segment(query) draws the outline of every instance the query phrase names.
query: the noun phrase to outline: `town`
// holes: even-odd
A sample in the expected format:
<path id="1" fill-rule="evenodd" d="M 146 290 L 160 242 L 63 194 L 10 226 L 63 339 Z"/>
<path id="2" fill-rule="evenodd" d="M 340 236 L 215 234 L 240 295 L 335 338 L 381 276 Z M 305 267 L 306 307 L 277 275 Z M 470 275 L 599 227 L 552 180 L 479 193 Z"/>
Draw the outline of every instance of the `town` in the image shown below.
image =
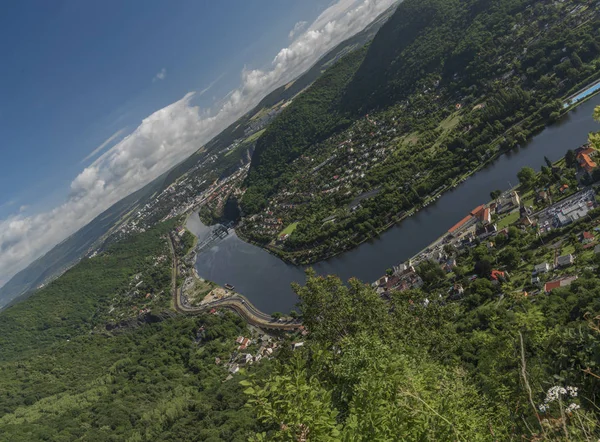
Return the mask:
<path id="1" fill-rule="evenodd" d="M 434 76 L 423 80 L 415 91 L 384 112 L 364 114 L 345 129 L 310 144 L 297 155 L 291 155 L 284 172 L 259 184 L 260 196 L 251 190 L 243 195 L 245 214 L 237 229 L 239 236 L 266 249 L 292 264 L 311 264 L 347 251 L 372 238 L 435 201 L 443 193 L 453 188 L 504 153 L 520 147 L 543 126 L 554 121 L 570 108 L 594 92 L 597 78 L 588 76 L 580 81 L 571 76 L 553 85 L 553 99 L 540 104 L 541 93 L 530 79 L 531 73 L 522 72 L 522 66 L 531 65 L 530 58 L 538 59 L 539 25 L 548 32 L 555 22 L 567 27 L 579 27 L 596 14 L 594 8 L 544 1 L 544 8 L 526 8 L 532 21 L 520 20 L 501 41 L 502 51 L 492 51 L 484 57 L 493 74 L 485 83 L 496 87 L 454 87 L 464 80 L 458 71 L 451 83 Z M 565 46 L 551 55 L 566 66 L 570 62 Z M 561 18 L 553 22 L 546 13 Z"/>
<path id="2" fill-rule="evenodd" d="M 462 297 L 467 285 L 482 277 L 497 285 L 503 283 L 506 289 L 529 296 L 550 292 L 555 288 L 567 286 L 577 279 L 579 274 L 600 260 L 600 245 L 596 238 L 600 231 L 598 184 L 587 185 L 598 170 L 595 158 L 598 152 L 588 144 L 572 151 L 555 164 L 550 165 L 544 170 L 553 170 L 558 179 L 547 179 L 542 172 L 533 177 L 526 173 L 521 173 L 522 182 L 518 188 L 502 192 L 493 192 L 495 198 L 491 202 L 477 207 L 448 230 L 446 234 L 408 261 L 392 268 L 372 286 L 384 297 L 393 291 L 405 291 L 423 287 L 428 277 L 429 288 L 444 286 L 443 281 L 447 280 L 447 293 L 453 297 Z M 577 176 L 577 181 L 569 180 L 565 176 Z M 572 157 L 570 167 L 565 164 L 568 157 Z"/>

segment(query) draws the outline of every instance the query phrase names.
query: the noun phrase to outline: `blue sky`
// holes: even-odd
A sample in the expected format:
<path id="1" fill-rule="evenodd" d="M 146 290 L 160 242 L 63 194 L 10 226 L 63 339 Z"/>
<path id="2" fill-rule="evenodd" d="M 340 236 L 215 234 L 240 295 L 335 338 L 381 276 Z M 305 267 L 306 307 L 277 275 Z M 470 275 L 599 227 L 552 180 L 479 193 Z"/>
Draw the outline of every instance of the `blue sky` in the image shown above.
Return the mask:
<path id="1" fill-rule="evenodd" d="M 0 51 L 3 61 L 0 73 L 0 132 L 2 136 L 2 160 L 0 164 L 0 207 L 0 217 L 23 206 L 38 203 L 51 204 L 61 196 L 81 167 L 81 160 L 112 134 L 125 127 L 134 128 L 142 118 L 193 90 L 201 90 L 220 76 L 224 75 L 211 91 L 202 97 L 205 102 L 222 96 L 238 82 L 241 68 L 246 64 L 258 67 L 267 62 L 286 39 L 290 29 L 297 21 L 313 19 L 325 5 L 317 0 L 201 1 L 76 1 L 43 0 L 34 2 L 18 1 L 3 4 L 0 16 Z M 151 81 L 164 68 L 167 76 L 161 81 Z M 48 198 L 47 189 L 55 189 L 53 197 Z"/>
<path id="2" fill-rule="evenodd" d="M 126 195 L 138 189 L 185 158 L 250 109 L 267 93 L 301 74 L 331 48 L 365 27 L 396 0 L 101 0 L 7 0 L 0 5 L 0 135 L 0 286 L 18 271 Z"/>

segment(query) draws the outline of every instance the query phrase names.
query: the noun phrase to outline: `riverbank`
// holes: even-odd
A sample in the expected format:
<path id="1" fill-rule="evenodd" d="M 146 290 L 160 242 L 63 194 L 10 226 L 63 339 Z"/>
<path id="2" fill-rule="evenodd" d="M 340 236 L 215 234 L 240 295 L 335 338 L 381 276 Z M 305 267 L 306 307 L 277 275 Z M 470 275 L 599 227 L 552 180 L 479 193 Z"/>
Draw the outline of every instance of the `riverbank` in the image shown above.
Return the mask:
<path id="1" fill-rule="evenodd" d="M 514 124 L 490 143 L 490 147 L 496 151 L 493 155 L 481 162 L 477 167 L 458 176 L 449 184 L 442 187 L 439 191 L 427 196 L 422 203 L 407 211 L 391 215 L 392 221 L 368 234 L 359 241 L 340 249 L 329 250 L 324 253 L 314 254 L 314 249 L 288 252 L 274 245 L 272 240 L 267 246 L 253 241 L 244 234 L 242 229 L 236 227 L 236 233 L 239 238 L 272 254 L 287 263 L 295 265 L 311 265 L 337 257 L 375 239 L 387 231 L 392 227 L 400 224 L 408 218 L 414 215 L 439 199 L 446 193 L 454 189 L 474 175 L 492 164 L 504 155 L 515 149 L 501 149 L 500 144 L 506 135 L 518 128 L 524 129 L 525 125 L 532 135 L 527 142 L 550 126 L 553 122 L 540 123 L 541 119 L 535 119 L 533 115 Z M 595 95 L 595 94 L 561 113 L 560 118 Z M 517 146 L 518 150 L 522 146 Z"/>
<path id="2" fill-rule="evenodd" d="M 541 132 L 521 149 L 509 151 L 468 179 L 447 190 L 443 196 L 370 241 L 329 259 L 310 265 L 320 275 L 336 274 L 344 281 L 353 277 L 365 281 L 376 281 L 392 264 L 404 262 L 426 248 L 435 240 L 447 234 L 448 228 L 458 222 L 476 206 L 490 200 L 490 191 L 510 189 L 517 181 L 517 173 L 525 166 L 537 169 L 544 164 L 545 156 L 554 161 L 563 157 L 567 149 L 574 149 L 587 142 L 587 134 L 599 127 L 592 117 L 594 107 L 600 104 L 600 96 L 596 95 Z M 298 299 L 291 287 L 291 283 L 305 284 L 305 266 L 290 264 L 272 253 L 243 241 L 233 232 L 226 238 L 197 256 L 196 267 L 200 275 L 221 285 L 231 283 L 260 309 L 265 312 L 288 311 L 295 308 Z M 188 228 L 202 237 L 208 234 L 211 229 L 203 225 L 197 216 L 191 216 Z"/>

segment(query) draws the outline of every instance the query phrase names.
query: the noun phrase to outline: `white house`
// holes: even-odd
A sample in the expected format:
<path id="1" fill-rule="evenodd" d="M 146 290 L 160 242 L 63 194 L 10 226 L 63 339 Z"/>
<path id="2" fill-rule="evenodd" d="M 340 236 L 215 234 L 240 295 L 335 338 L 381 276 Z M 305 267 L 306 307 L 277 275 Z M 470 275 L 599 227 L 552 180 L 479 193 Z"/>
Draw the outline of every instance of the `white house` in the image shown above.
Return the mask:
<path id="1" fill-rule="evenodd" d="M 574 256 L 571 254 L 567 254 L 569 255 L 565 255 L 558 257 L 557 262 L 558 267 L 563 267 L 571 265 L 574 263 Z"/>

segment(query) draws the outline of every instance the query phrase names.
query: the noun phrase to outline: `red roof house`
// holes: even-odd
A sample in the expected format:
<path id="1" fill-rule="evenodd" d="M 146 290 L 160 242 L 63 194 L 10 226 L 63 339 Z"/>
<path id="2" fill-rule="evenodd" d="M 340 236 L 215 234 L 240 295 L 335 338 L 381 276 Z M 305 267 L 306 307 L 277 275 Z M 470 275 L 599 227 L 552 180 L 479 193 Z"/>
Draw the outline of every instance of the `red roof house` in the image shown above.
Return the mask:
<path id="1" fill-rule="evenodd" d="M 589 155 L 585 153 L 581 153 L 578 157 L 579 163 L 582 168 L 587 172 L 591 172 L 593 169 L 597 167 L 597 164 L 591 159 Z"/>
<path id="2" fill-rule="evenodd" d="M 490 277 L 492 280 L 497 281 L 505 278 L 505 273 L 501 271 L 497 270 L 492 270 Z"/>
<path id="3" fill-rule="evenodd" d="M 582 241 L 585 245 L 586 244 L 593 241 L 594 239 L 594 235 L 591 233 L 587 231 L 584 231 L 582 235 Z"/>

